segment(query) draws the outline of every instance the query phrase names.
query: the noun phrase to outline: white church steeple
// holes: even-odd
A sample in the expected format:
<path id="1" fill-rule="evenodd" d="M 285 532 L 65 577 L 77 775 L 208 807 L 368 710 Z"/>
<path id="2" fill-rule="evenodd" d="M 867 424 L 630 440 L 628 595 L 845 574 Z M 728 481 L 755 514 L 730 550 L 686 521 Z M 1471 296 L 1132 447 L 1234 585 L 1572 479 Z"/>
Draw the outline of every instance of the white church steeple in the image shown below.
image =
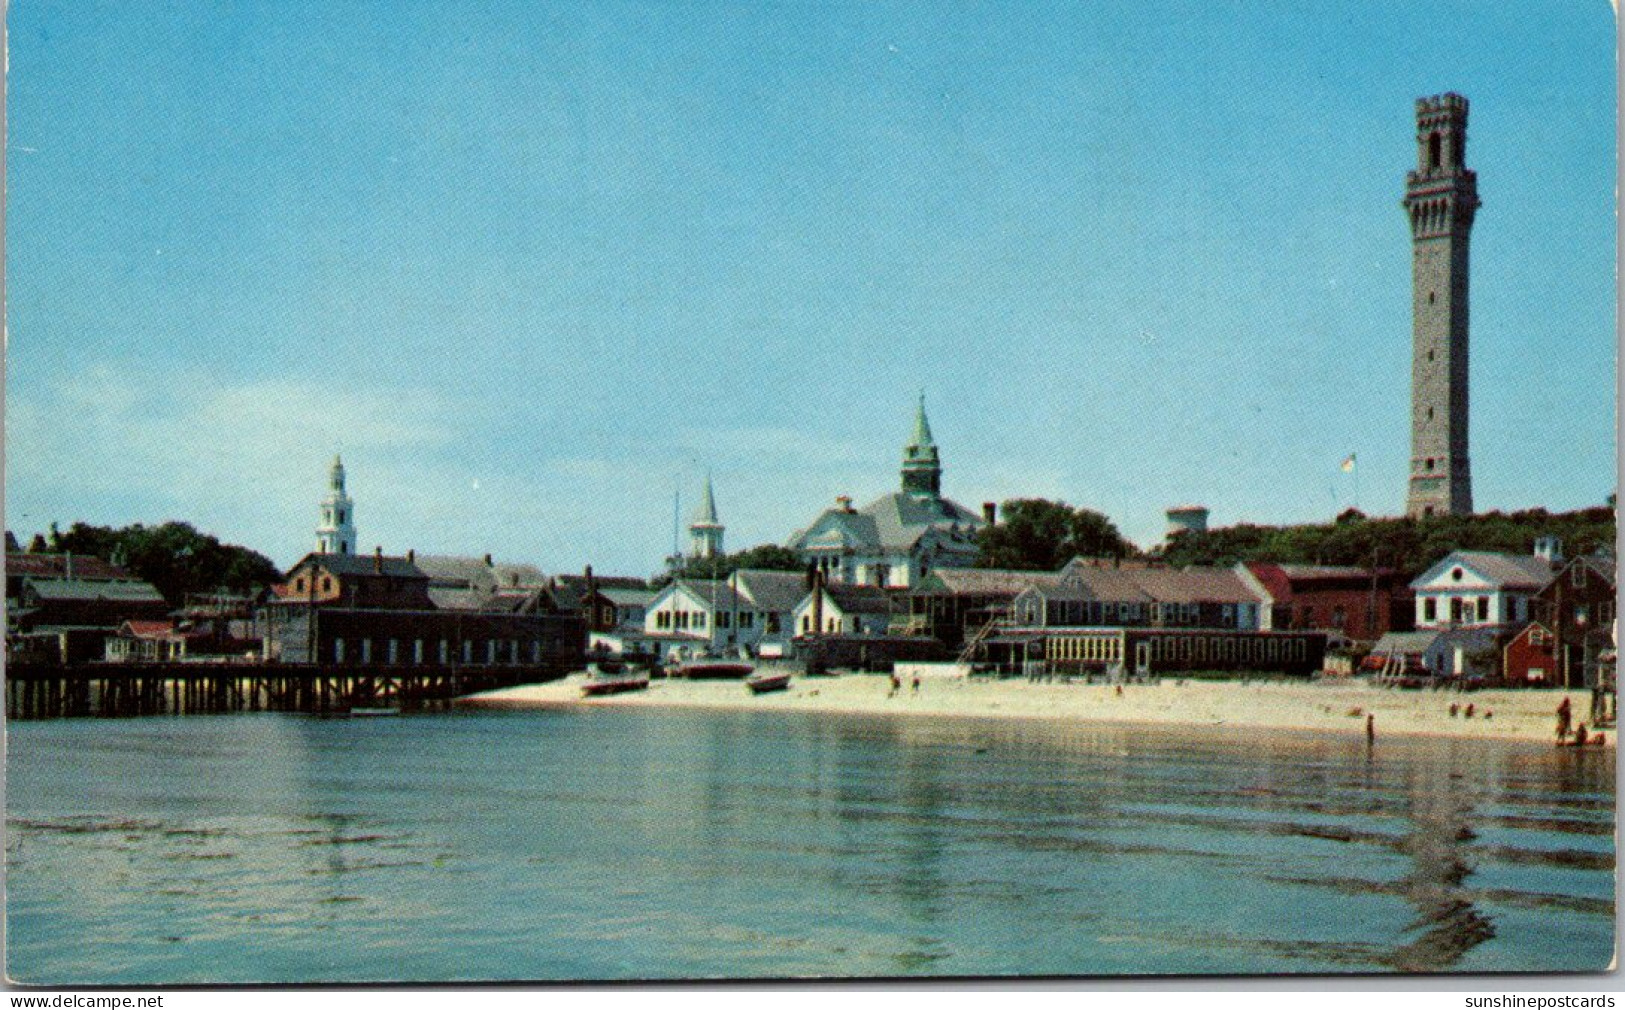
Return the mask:
<path id="1" fill-rule="evenodd" d="M 338 554 L 355 554 L 356 536 L 353 521 L 353 502 L 345 491 L 345 472 L 340 458 L 336 455 L 331 468 L 329 493 L 320 504 L 320 521 L 317 531 L 317 553 Z"/>
<path id="2" fill-rule="evenodd" d="M 691 558 L 708 559 L 723 556 L 723 537 L 725 528 L 718 518 L 711 478 L 708 474 L 701 503 L 689 528 L 691 537 Z"/>

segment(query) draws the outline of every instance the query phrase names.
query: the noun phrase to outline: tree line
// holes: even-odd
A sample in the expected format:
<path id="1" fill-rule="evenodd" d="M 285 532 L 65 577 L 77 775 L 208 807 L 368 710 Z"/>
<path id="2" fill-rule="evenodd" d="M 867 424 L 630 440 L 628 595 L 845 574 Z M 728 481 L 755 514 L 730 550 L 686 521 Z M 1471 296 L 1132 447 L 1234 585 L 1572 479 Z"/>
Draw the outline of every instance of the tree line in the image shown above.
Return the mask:
<path id="1" fill-rule="evenodd" d="M 188 523 L 173 521 L 150 527 L 139 523 L 118 528 L 76 522 L 63 532 L 53 522 L 48 535 L 36 535 L 30 543 L 30 552 L 65 552 L 96 557 L 120 566 L 154 586 L 172 606 L 181 606 L 187 594 L 224 591 L 250 595 L 280 580 L 281 573 L 268 557 L 245 547 L 222 543 L 216 536 L 200 532 Z"/>

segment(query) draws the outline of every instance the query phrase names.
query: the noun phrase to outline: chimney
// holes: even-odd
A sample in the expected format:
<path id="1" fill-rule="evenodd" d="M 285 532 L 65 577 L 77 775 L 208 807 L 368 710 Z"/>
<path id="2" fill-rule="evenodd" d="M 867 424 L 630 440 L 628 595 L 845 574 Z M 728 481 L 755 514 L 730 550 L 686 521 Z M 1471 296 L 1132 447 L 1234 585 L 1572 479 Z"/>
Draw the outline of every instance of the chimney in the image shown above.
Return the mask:
<path id="1" fill-rule="evenodd" d="M 852 497 L 843 494 L 836 497 L 837 506 L 841 512 L 850 513 L 853 511 L 852 506 Z"/>
<path id="2" fill-rule="evenodd" d="M 983 517 L 987 526 L 994 526 L 997 522 L 997 505 L 993 502 L 984 502 L 982 505 Z"/>
<path id="3" fill-rule="evenodd" d="M 383 558 L 381 545 L 375 546 L 374 565 L 375 573 L 382 574 L 383 570 Z"/>
<path id="4" fill-rule="evenodd" d="M 409 549 L 407 557 L 408 562 L 415 562 L 415 549 Z"/>
<path id="5" fill-rule="evenodd" d="M 493 567 L 493 558 L 490 553 L 486 553 L 483 557 L 484 564 L 488 567 Z"/>

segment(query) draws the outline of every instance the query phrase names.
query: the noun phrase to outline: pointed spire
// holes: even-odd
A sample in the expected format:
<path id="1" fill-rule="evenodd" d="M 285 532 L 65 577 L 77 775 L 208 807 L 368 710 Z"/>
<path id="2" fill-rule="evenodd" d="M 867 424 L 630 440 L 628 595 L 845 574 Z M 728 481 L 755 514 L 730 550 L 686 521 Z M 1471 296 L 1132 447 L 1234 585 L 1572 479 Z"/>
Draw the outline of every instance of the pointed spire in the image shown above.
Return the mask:
<path id="1" fill-rule="evenodd" d="M 934 445 L 925 410 L 925 395 L 923 389 L 919 396 L 913 436 L 909 446 L 923 448 Z"/>
<path id="2" fill-rule="evenodd" d="M 700 506 L 696 514 L 696 522 L 714 525 L 719 523 L 714 497 L 712 478 L 708 471 Z"/>
<path id="3" fill-rule="evenodd" d="M 340 455 L 336 454 L 333 461 L 330 472 L 330 487 L 337 492 L 344 492 L 345 474 Z"/>

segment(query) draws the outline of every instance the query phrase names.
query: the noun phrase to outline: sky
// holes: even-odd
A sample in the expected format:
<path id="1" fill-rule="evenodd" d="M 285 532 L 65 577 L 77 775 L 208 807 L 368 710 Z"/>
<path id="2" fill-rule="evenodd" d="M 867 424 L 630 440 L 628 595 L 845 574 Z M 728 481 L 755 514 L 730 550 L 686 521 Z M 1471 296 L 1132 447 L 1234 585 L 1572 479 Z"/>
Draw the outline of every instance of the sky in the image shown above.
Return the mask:
<path id="1" fill-rule="evenodd" d="M 917 396 L 924 392 L 949 497 L 966 504 L 1043 496 L 1102 511 L 1142 547 L 1162 537 L 1166 506 L 1205 503 L 1215 525 L 1325 521 L 1352 504 L 1374 515 L 1402 513 L 1409 454 L 1410 239 L 1399 203 L 1415 153 L 1414 99 L 1453 90 L 1472 101 L 1467 156 L 1483 200 L 1472 237 L 1471 458 L 1479 510 L 1599 505 L 1615 488 L 1615 25 L 1609 4 L 1125 2 L 1010 3 L 212 2 L 124 4 L 19 0 L 9 10 L 5 525 L 25 538 L 50 524 L 184 521 L 288 565 L 310 549 L 332 455 L 343 452 L 362 549 L 485 555 L 559 571 L 653 573 L 672 548 L 675 495 L 685 524 L 709 472 L 730 550 L 785 540 L 844 493 L 861 503 L 894 490 Z"/>

